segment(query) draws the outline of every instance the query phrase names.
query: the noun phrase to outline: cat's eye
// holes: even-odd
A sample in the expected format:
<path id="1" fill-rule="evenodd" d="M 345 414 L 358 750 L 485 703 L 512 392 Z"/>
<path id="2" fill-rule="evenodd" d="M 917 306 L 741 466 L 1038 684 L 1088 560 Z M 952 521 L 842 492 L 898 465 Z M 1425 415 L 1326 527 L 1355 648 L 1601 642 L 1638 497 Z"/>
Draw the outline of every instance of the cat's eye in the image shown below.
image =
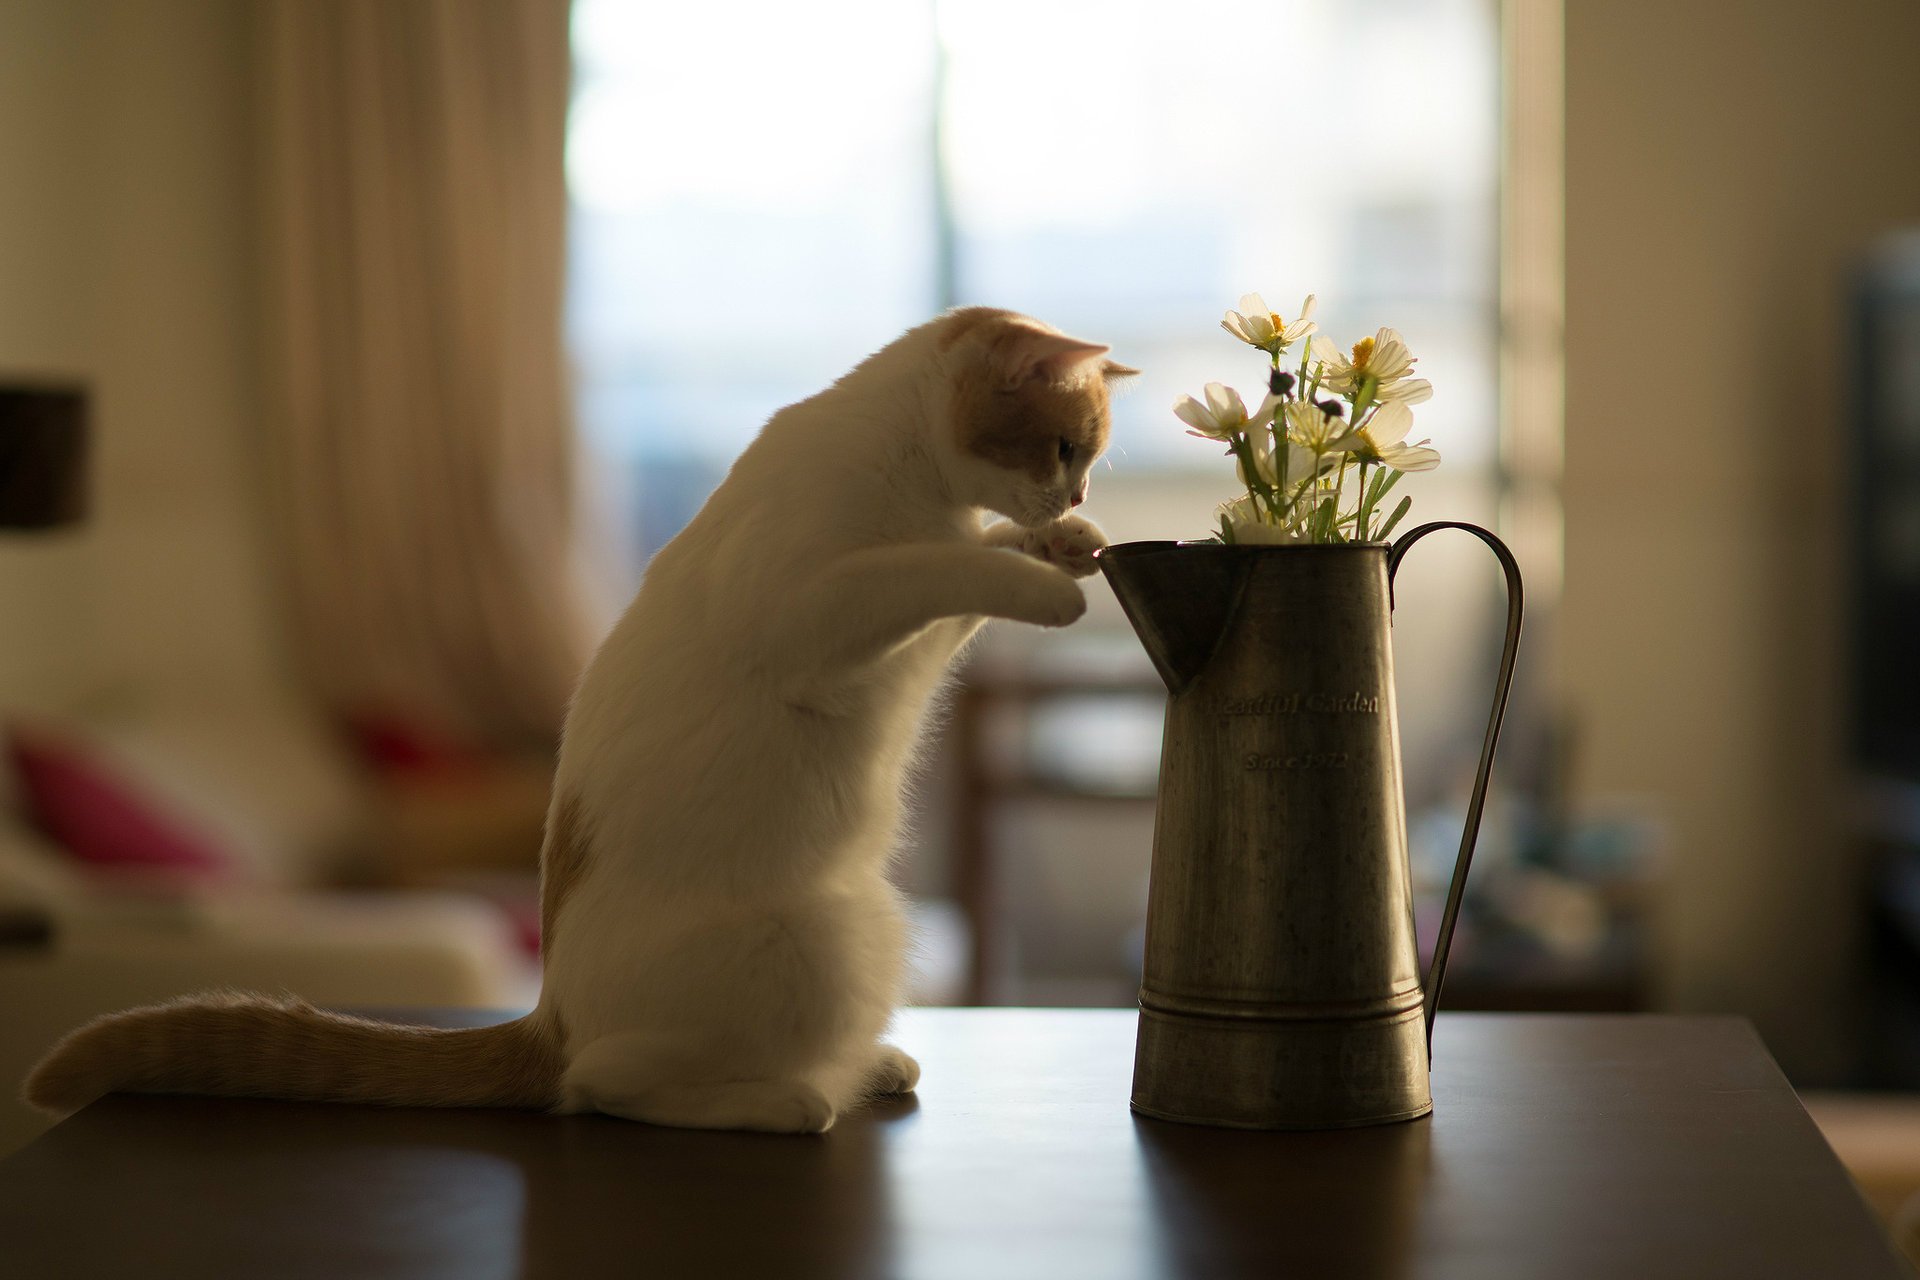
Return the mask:
<path id="1" fill-rule="evenodd" d="M 1059 442 L 1058 457 L 1063 464 L 1072 465 L 1076 452 L 1076 446 L 1069 440 L 1061 438 Z"/>

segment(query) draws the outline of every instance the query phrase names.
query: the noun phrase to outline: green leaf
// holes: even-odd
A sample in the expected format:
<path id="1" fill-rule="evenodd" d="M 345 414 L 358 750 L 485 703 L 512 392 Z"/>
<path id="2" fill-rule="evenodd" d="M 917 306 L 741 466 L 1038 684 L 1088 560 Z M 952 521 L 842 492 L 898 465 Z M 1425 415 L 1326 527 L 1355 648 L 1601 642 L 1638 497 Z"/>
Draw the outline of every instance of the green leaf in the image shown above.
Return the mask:
<path id="1" fill-rule="evenodd" d="M 1411 496 L 1402 498 L 1380 530 L 1378 535 L 1381 540 L 1389 538 L 1394 529 L 1410 508 L 1411 504 Z"/>
<path id="2" fill-rule="evenodd" d="M 1337 506 L 1337 498 L 1330 496 L 1322 501 L 1318 513 L 1318 532 L 1317 541 L 1327 543 L 1336 542 Z"/>
<path id="3" fill-rule="evenodd" d="M 1369 508 L 1376 507 L 1387 483 L 1387 478 L 1390 473 L 1388 468 L 1381 466 L 1369 479 L 1365 501 Z"/>

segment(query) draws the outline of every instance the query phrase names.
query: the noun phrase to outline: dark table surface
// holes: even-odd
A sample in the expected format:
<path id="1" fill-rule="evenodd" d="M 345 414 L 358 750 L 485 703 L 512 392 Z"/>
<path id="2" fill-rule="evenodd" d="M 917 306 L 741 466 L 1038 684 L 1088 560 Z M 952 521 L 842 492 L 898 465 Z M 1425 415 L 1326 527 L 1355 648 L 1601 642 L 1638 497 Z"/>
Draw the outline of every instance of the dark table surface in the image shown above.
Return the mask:
<path id="1" fill-rule="evenodd" d="M 1444 1015 L 1436 1031 L 1433 1116 L 1392 1126 L 1322 1133 L 1259 1133 L 1191 1127 L 1131 1116 L 1127 1108 L 1134 1017 L 1110 1011 L 929 1010 L 904 1013 L 896 1039 L 924 1065 L 922 1090 L 808 1137 L 671 1131 L 605 1118 L 116 1096 L 95 1104 L 0 1165 L 0 1276 L 39 1277 L 731 1276 L 1046 1277 L 1384 1276 L 1574 1278 L 1910 1277 L 1747 1022 L 1729 1017 Z"/>

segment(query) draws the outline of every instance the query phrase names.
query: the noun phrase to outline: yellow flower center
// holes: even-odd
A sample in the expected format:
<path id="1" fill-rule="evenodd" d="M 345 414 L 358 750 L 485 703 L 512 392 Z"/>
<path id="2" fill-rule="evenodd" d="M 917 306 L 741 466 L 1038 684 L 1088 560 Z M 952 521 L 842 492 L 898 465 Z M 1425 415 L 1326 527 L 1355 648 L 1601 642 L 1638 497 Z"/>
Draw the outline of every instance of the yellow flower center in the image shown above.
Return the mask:
<path id="1" fill-rule="evenodd" d="M 1376 343 L 1374 337 L 1366 337 L 1355 343 L 1352 349 L 1352 367 L 1357 374 L 1366 370 L 1376 347 Z"/>
<path id="2" fill-rule="evenodd" d="M 1269 313 L 1270 322 L 1276 332 L 1280 332 L 1284 331 L 1285 323 L 1280 315 L 1276 313 Z"/>

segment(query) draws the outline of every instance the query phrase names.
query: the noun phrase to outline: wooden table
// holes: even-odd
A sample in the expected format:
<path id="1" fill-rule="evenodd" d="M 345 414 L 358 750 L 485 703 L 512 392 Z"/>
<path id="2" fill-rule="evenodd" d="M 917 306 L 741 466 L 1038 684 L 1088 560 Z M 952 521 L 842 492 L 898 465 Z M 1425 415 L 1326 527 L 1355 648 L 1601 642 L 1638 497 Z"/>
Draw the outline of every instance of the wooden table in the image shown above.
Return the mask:
<path id="1" fill-rule="evenodd" d="M 862 1276 L 966 1278 L 1384 1276 L 1514 1278 L 1909 1277 L 1747 1022 L 1727 1017 L 1443 1015 L 1438 1028 L 1432 1118 L 1373 1129 L 1295 1135 L 1214 1130 L 1135 1118 L 1127 1111 L 1133 1016 L 1113 1011 L 932 1010 L 904 1014 L 898 1039 L 926 1068 L 921 1092 L 807 1138 L 669 1131 L 605 1118 L 502 1112 L 440 1112 L 121 1096 L 99 1102 L 0 1165 L 0 1274 L 43 1280 L 64 1276 L 213 1277 L 557 1276 L 744 1277 Z"/>

